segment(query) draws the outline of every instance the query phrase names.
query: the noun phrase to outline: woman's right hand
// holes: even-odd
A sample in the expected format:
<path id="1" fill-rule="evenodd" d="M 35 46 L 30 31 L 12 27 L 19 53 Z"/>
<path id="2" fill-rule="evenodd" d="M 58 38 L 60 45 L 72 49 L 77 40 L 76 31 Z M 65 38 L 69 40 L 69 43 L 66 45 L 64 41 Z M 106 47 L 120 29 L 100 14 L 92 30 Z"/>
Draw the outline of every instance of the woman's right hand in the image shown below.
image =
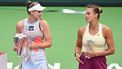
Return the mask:
<path id="1" fill-rule="evenodd" d="M 15 46 L 14 45 L 13 50 L 17 52 L 19 48 L 19 46 Z"/>
<path id="2" fill-rule="evenodd" d="M 77 53 L 75 53 L 75 55 L 76 59 L 79 63 L 84 64 L 83 61 L 80 60 L 80 58 L 81 54 Z"/>

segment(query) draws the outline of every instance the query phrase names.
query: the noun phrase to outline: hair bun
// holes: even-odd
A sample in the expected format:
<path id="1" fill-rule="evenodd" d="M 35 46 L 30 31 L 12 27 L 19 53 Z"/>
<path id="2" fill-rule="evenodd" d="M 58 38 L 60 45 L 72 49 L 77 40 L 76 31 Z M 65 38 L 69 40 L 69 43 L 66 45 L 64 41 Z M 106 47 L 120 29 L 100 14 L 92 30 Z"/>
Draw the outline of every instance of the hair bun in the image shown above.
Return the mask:
<path id="1" fill-rule="evenodd" d="M 99 12 L 102 13 L 103 12 L 102 8 L 99 8 Z"/>
<path id="2" fill-rule="evenodd" d="M 30 5 L 31 5 L 32 2 L 29 0 L 28 0 L 26 4 L 27 11 L 29 15 L 29 13 L 28 10 Z"/>
<path id="3" fill-rule="evenodd" d="M 30 0 L 28 0 L 26 4 L 28 7 L 32 2 Z"/>

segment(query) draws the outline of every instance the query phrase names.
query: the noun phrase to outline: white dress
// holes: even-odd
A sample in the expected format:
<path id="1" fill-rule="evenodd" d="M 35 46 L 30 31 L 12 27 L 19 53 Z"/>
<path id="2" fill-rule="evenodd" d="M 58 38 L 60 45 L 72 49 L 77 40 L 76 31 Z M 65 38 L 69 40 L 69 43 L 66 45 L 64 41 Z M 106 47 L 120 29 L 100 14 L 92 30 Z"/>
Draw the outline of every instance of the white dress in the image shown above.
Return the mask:
<path id="1" fill-rule="evenodd" d="M 31 51 L 31 56 L 30 54 L 31 58 L 30 59 L 25 61 L 24 59 L 22 62 L 22 69 L 48 69 L 47 63 L 46 59 L 45 52 L 44 48 L 40 49 L 36 50 L 38 51 Z M 39 21 L 37 21 L 33 23 L 28 23 L 28 19 L 26 19 L 28 18 L 24 19 L 24 25 L 23 32 L 21 32 L 25 35 L 26 35 L 33 40 L 36 36 L 41 36 L 39 37 L 43 38 L 43 33 L 40 29 L 39 25 Z"/>

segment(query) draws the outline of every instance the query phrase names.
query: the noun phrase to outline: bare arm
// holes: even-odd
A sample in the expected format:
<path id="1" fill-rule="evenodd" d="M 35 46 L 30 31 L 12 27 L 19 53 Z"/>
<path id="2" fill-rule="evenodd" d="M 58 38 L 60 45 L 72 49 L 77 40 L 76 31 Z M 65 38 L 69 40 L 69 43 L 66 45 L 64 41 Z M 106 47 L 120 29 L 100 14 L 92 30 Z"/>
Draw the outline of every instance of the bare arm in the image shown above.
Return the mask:
<path id="1" fill-rule="evenodd" d="M 81 52 L 82 42 L 82 28 L 80 28 L 78 32 L 77 40 L 75 50 L 74 48 L 75 53 L 80 53 Z"/>
<path id="2" fill-rule="evenodd" d="M 18 23 L 17 21 L 16 28 L 16 33 L 22 33 L 22 30 L 24 26 L 23 23 L 23 21 L 19 21 Z"/>
<path id="3" fill-rule="evenodd" d="M 19 21 L 18 23 L 17 21 L 16 28 L 16 33 L 19 33 L 17 34 L 21 33 L 24 26 L 23 23 L 23 21 Z M 18 51 L 16 50 L 20 48 L 20 46 L 14 46 L 17 44 L 14 44 L 13 50 L 16 51 Z"/>
<path id="4" fill-rule="evenodd" d="M 78 32 L 77 40 L 75 49 L 74 49 L 76 60 L 80 63 L 85 64 L 81 61 L 83 60 L 80 60 L 81 51 L 82 45 L 82 43 L 83 31 L 84 33 L 83 28 L 80 28 Z"/>
<path id="5" fill-rule="evenodd" d="M 45 20 L 41 20 L 41 22 L 40 22 L 43 29 L 44 37 L 44 41 L 41 43 L 33 43 L 33 48 L 44 48 L 51 47 L 52 41 L 50 30 L 48 24 Z"/>
<path id="6" fill-rule="evenodd" d="M 105 33 L 105 38 L 108 48 L 107 50 L 99 53 L 99 51 L 97 55 L 96 53 L 96 56 L 104 56 L 114 54 L 115 50 L 114 46 L 114 42 L 112 33 L 111 29 L 105 26 L 104 31 L 105 31 L 104 35 Z"/>

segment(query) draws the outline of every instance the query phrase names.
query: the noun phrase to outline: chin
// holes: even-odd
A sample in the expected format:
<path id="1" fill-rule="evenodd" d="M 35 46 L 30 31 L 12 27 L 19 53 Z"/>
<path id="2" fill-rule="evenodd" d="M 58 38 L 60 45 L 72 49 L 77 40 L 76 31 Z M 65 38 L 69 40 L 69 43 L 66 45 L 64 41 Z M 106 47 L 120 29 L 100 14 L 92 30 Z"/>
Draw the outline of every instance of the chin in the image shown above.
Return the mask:
<path id="1" fill-rule="evenodd" d="M 88 23 L 90 23 L 90 21 L 85 21 Z"/>

